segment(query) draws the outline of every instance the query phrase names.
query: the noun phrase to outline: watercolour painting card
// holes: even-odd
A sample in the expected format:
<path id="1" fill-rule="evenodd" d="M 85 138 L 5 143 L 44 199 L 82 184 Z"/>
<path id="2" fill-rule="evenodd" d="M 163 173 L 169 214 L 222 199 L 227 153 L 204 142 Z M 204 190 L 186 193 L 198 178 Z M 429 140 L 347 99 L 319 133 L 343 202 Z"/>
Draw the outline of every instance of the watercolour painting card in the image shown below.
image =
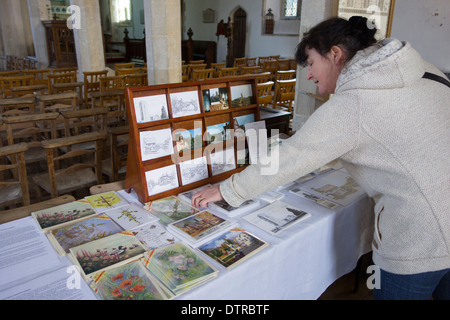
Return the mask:
<path id="1" fill-rule="evenodd" d="M 194 150 L 195 149 L 202 148 L 203 143 L 203 139 L 201 127 L 189 130 L 178 130 L 174 131 L 174 133 L 176 144 L 176 148 L 178 152 Z"/>
<path id="2" fill-rule="evenodd" d="M 121 207 L 107 211 L 107 215 L 117 223 L 121 227 L 125 230 L 131 230 L 144 224 L 157 220 L 157 218 L 152 215 L 147 211 L 140 206 L 133 203 Z"/>
<path id="3" fill-rule="evenodd" d="M 144 131 L 140 132 L 140 136 L 141 150 L 142 161 L 146 161 L 166 156 L 172 155 L 174 152 L 172 137 L 172 132 L 170 128 L 165 129 L 149 131 Z"/>
<path id="4" fill-rule="evenodd" d="M 172 196 L 149 202 L 143 207 L 152 214 L 156 216 L 163 225 L 167 225 L 171 223 L 185 218 L 199 212 L 199 211 L 186 202 L 182 201 L 174 196 Z"/>
<path id="5" fill-rule="evenodd" d="M 96 294 L 97 294 L 104 300 L 165 300 L 169 299 L 165 292 L 161 287 L 158 282 L 149 272 L 140 261 L 138 261 L 97 273 L 92 276 L 93 280 L 91 286 Z"/>
<path id="6" fill-rule="evenodd" d="M 97 212 L 102 213 L 108 210 L 120 207 L 120 206 L 128 204 L 128 201 L 122 198 L 117 192 L 111 191 L 112 192 L 107 192 L 96 195 L 89 196 L 85 197 L 85 198 Z"/>
<path id="7" fill-rule="evenodd" d="M 34 212 L 30 213 L 43 231 L 46 231 L 59 226 L 84 218 L 98 214 L 88 201 L 84 200 L 80 200 Z"/>
<path id="8" fill-rule="evenodd" d="M 267 242 L 240 228 L 235 228 L 200 246 L 198 249 L 217 262 L 226 268 L 231 269 L 256 254 L 269 245 Z"/>
<path id="9" fill-rule="evenodd" d="M 159 280 L 172 292 L 176 295 L 178 295 L 206 282 L 215 278 L 218 274 L 218 270 L 197 252 L 184 243 L 180 242 L 169 246 L 152 251 L 143 260 L 144 266 L 150 270 L 153 275 Z"/>
<path id="10" fill-rule="evenodd" d="M 169 166 L 160 168 L 150 171 L 146 172 L 145 175 L 147 183 L 148 192 L 149 196 L 155 195 L 179 187 L 177 170 L 176 169 L 176 165 L 171 165 Z"/>
<path id="11" fill-rule="evenodd" d="M 249 115 L 239 116 L 234 118 L 234 133 L 235 137 L 239 138 L 244 137 L 246 136 L 245 132 L 246 128 L 246 124 L 254 123 L 255 122 L 255 118 L 254 114 L 247 114 Z"/>
<path id="12" fill-rule="evenodd" d="M 192 244 L 198 243 L 207 239 L 213 235 L 228 228 L 232 227 L 233 221 L 222 218 L 217 215 L 205 210 L 194 215 L 173 223 L 168 226 L 168 230 L 172 231 L 176 234 L 180 235 L 183 239 Z"/>
<path id="13" fill-rule="evenodd" d="M 187 92 L 172 93 L 170 96 L 172 108 L 172 114 L 173 118 L 177 118 L 192 115 L 199 114 L 201 113 L 199 99 L 198 95 L 198 91 L 185 91 Z"/>
<path id="14" fill-rule="evenodd" d="M 169 119 L 169 115 L 166 95 L 156 95 L 137 98 L 134 98 L 134 102 L 136 118 L 136 122 L 139 124 L 162 120 Z"/>
<path id="15" fill-rule="evenodd" d="M 142 257 L 146 250 L 140 242 L 131 232 L 126 231 L 117 234 L 81 245 L 70 249 L 71 255 L 75 262 L 77 262 L 86 276 L 88 276 L 96 272 L 108 269 L 115 265 L 122 264 L 136 260 Z"/>
<path id="16" fill-rule="evenodd" d="M 70 248 L 74 247 L 106 237 L 122 232 L 123 230 L 112 221 L 106 214 L 90 218 L 77 222 L 52 230 L 49 234 L 49 238 L 59 254 L 64 255 L 70 252 Z"/>
<path id="17" fill-rule="evenodd" d="M 225 122 L 220 124 L 212 125 L 207 127 L 207 136 L 208 142 L 209 144 L 222 143 L 222 142 L 230 140 L 232 136 L 231 133 L 230 123 L 229 122 Z"/>

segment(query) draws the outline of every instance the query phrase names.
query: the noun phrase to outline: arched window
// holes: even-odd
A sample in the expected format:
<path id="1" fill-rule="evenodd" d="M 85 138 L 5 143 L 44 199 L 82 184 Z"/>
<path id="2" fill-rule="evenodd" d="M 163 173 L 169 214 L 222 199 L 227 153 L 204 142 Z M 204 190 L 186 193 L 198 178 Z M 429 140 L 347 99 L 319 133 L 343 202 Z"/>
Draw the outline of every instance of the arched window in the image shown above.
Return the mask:
<path id="1" fill-rule="evenodd" d="M 281 11 L 281 19 L 299 19 L 301 15 L 301 12 L 302 0 L 284 0 L 282 1 L 281 2 L 282 6 Z"/>

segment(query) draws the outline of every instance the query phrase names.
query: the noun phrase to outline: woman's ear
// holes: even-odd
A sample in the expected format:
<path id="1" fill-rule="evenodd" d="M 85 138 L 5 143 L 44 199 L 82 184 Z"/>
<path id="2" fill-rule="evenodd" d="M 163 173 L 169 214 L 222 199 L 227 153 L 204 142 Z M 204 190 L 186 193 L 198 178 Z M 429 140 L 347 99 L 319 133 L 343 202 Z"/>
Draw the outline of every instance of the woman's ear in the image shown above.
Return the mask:
<path id="1" fill-rule="evenodd" d="M 343 63 L 344 59 L 345 61 L 345 56 L 344 52 L 340 47 L 335 45 L 334 47 L 333 45 L 330 51 L 330 55 L 334 63 L 338 64 Z"/>

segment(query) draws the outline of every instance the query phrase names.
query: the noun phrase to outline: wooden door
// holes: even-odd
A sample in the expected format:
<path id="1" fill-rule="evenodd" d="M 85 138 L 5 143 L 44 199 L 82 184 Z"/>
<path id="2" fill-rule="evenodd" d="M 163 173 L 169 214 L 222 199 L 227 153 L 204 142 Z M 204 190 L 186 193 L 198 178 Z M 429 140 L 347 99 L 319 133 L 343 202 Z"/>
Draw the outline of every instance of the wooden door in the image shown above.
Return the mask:
<path id="1" fill-rule="evenodd" d="M 245 57 L 246 32 L 247 13 L 240 7 L 234 14 L 233 33 L 233 62 L 234 58 L 238 58 Z"/>

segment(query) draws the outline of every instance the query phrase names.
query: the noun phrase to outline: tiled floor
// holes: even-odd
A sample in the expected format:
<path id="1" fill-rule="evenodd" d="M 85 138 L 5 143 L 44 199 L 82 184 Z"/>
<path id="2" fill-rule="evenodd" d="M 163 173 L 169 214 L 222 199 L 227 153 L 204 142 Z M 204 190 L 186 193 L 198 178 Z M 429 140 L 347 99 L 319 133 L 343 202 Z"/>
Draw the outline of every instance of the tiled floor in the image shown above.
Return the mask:
<path id="1" fill-rule="evenodd" d="M 357 268 L 350 273 L 342 277 L 334 282 L 322 295 L 318 300 L 373 300 L 373 291 L 368 289 L 366 283 L 367 279 L 369 275 L 365 273 L 368 266 L 372 264 L 371 257 L 371 253 L 369 253 L 360 258 L 360 273 Z M 358 280 L 356 285 L 355 279 Z"/>

